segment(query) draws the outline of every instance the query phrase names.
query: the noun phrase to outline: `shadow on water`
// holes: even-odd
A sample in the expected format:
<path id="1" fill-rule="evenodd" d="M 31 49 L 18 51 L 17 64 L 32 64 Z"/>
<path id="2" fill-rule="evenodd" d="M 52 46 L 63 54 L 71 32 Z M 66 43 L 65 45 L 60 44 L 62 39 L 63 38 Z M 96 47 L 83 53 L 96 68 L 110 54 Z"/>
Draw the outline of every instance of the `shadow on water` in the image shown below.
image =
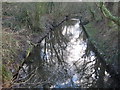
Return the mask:
<path id="1" fill-rule="evenodd" d="M 34 63 L 28 63 L 24 65 L 23 70 L 21 70 L 19 77 L 19 83 L 18 87 L 35 88 L 82 88 L 102 87 L 110 87 L 110 86 L 112 82 L 113 81 L 109 80 L 109 75 L 105 70 L 105 69 L 99 61 L 97 57 L 93 51 L 91 47 L 91 45 L 89 41 L 79 25 L 79 22 L 81 22 L 77 19 L 72 19 L 56 29 L 56 30 L 50 32 L 48 36 L 43 40 L 39 46 L 35 47 L 34 52 L 33 50 L 32 55 L 29 59 Z M 108 81 L 112 81 L 108 83 Z"/>

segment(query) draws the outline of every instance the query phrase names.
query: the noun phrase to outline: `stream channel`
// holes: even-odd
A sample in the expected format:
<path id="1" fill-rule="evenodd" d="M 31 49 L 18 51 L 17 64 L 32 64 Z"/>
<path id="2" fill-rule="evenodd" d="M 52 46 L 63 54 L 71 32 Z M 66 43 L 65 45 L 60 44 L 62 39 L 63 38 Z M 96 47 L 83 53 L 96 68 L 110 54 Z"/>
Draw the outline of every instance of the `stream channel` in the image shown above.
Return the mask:
<path id="1" fill-rule="evenodd" d="M 48 37 L 45 38 L 38 47 L 36 47 L 31 58 L 29 59 L 34 62 L 32 63 L 28 63 L 23 66 L 24 70 L 22 70 L 20 71 L 19 80 L 19 85 L 16 87 L 36 88 L 47 88 L 45 87 L 52 88 L 85 88 L 99 86 L 103 87 L 104 83 L 103 81 L 107 81 L 109 75 L 99 61 L 95 54 L 91 48 L 90 44 L 83 31 L 79 24 L 80 23 L 79 19 L 74 19 L 74 18 L 70 20 L 66 22 L 65 22 L 55 30 L 50 33 L 49 33 Z"/>

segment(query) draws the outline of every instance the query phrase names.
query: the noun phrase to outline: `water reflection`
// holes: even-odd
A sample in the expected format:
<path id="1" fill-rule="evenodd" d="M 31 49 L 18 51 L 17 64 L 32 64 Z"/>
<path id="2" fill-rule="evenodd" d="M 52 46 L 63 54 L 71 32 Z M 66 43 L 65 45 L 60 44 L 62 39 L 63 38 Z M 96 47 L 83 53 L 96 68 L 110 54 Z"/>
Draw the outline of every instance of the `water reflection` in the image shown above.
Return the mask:
<path id="1" fill-rule="evenodd" d="M 85 36 L 80 26 L 79 25 L 80 21 L 77 19 L 73 19 L 68 22 L 68 24 L 66 21 L 66 23 L 50 33 L 47 38 L 44 39 L 39 46 L 35 47 L 34 52 L 33 52 L 31 57 L 30 60 L 31 60 L 35 63 L 24 65 L 24 70 L 26 71 L 21 71 L 21 73 L 19 77 L 20 83 L 21 83 L 19 87 L 38 87 L 42 88 L 46 87 L 61 88 L 67 88 L 72 87 L 76 88 L 91 87 L 96 87 L 98 86 L 97 83 L 101 83 L 104 78 L 105 74 L 104 75 L 105 70 L 103 68 L 101 72 L 101 70 L 102 66 L 97 59 L 97 58 L 92 50 L 91 50 L 89 41 L 88 40 Z"/>

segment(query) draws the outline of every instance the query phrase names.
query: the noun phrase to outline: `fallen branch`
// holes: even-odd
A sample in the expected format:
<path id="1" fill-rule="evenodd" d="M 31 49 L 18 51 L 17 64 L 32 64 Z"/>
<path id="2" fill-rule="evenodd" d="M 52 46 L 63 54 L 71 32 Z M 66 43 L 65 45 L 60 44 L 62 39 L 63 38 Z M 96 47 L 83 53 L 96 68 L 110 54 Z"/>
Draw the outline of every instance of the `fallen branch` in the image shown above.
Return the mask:
<path id="1" fill-rule="evenodd" d="M 109 19 L 115 23 L 120 26 L 120 18 L 116 16 L 113 16 L 111 13 L 106 7 L 103 2 L 100 2 L 100 3 L 99 7 L 104 16 Z"/>
<path id="2" fill-rule="evenodd" d="M 53 27 L 48 29 L 51 29 L 46 31 L 49 31 L 45 33 L 47 34 L 43 34 L 43 35 L 37 43 L 32 49 L 33 49 L 38 46 L 39 46 L 42 41 L 46 38 L 51 31 L 55 30 L 55 28 L 59 26 L 64 22 L 68 20 L 69 18 L 67 15 L 63 20 L 58 23 L 59 24 L 53 25 Z M 20 69 L 21 69 L 26 62 L 27 60 L 28 62 L 28 59 L 31 55 L 32 51 L 31 49 L 31 53 L 30 51 L 25 58 L 22 63 L 19 67 L 16 73 L 16 74 L 13 75 L 13 81 L 17 79 L 18 78 Z"/>

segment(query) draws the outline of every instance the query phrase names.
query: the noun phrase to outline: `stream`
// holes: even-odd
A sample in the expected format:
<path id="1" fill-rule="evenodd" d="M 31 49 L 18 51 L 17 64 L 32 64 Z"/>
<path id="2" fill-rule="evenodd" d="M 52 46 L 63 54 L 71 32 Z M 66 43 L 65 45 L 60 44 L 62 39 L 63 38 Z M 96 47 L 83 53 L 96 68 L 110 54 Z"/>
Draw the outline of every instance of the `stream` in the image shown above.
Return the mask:
<path id="1" fill-rule="evenodd" d="M 50 33 L 41 43 L 38 47 L 36 47 L 35 51 L 30 59 L 34 63 L 28 63 L 23 66 L 23 70 L 21 70 L 18 80 L 19 85 L 14 87 L 18 87 L 37 88 L 84 88 L 95 87 L 100 86 L 98 87 L 103 87 L 104 83 L 103 81 L 107 81 L 109 76 L 109 75 L 105 70 L 101 63 L 99 61 L 92 49 L 91 50 L 90 44 L 83 31 L 79 24 L 80 23 L 79 19 L 71 19 L 70 21 L 66 22 L 58 28 Z"/>

